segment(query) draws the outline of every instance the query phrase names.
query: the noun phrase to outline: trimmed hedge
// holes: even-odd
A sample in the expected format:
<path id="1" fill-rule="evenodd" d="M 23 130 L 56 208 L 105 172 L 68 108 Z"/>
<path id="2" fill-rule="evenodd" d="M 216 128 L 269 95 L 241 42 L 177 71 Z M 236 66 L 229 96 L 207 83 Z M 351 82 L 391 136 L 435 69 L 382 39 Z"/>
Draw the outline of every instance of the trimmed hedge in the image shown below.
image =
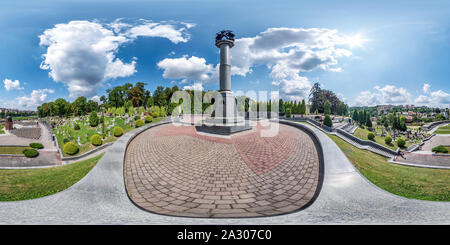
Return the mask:
<path id="1" fill-rule="evenodd" d="M 153 120 L 154 119 L 150 116 L 146 116 L 145 119 L 145 123 L 151 123 Z"/>
<path id="2" fill-rule="evenodd" d="M 73 155 L 77 153 L 78 153 L 79 149 L 78 145 L 76 145 L 76 144 L 72 142 L 69 142 L 65 144 L 63 148 L 64 153 L 68 154 L 69 155 Z"/>
<path id="3" fill-rule="evenodd" d="M 406 140 L 403 138 L 398 138 L 397 140 L 397 144 L 400 148 L 404 148 L 406 144 Z"/>
<path id="4" fill-rule="evenodd" d="M 35 149 L 42 149 L 45 147 L 40 143 L 30 143 L 29 146 Z"/>
<path id="5" fill-rule="evenodd" d="M 385 139 L 385 143 L 389 145 L 390 144 L 392 143 L 392 138 L 390 136 L 386 136 Z"/>
<path id="6" fill-rule="evenodd" d="M 367 136 L 369 140 L 374 140 L 375 136 L 374 133 L 370 132 L 370 134 L 369 132 Z"/>
<path id="7" fill-rule="evenodd" d="M 119 137 L 123 135 L 123 129 L 121 127 L 117 126 L 115 128 L 114 126 L 113 132 L 114 136 Z"/>
<path id="8" fill-rule="evenodd" d="M 143 121 L 140 119 L 136 121 L 136 127 L 140 127 L 144 125 L 145 125 L 144 121 Z"/>
<path id="9" fill-rule="evenodd" d="M 90 140 L 92 145 L 97 146 L 103 145 L 102 144 L 102 139 L 100 135 L 96 134 L 92 135 Z"/>
<path id="10" fill-rule="evenodd" d="M 38 156 L 39 154 L 37 150 L 35 149 L 24 149 L 23 152 L 24 155 L 29 158 L 33 158 Z"/>
<path id="11" fill-rule="evenodd" d="M 448 150 L 442 145 L 438 145 L 440 146 L 437 146 L 433 148 L 432 149 L 433 152 L 442 153 L 448 153 Z"/>

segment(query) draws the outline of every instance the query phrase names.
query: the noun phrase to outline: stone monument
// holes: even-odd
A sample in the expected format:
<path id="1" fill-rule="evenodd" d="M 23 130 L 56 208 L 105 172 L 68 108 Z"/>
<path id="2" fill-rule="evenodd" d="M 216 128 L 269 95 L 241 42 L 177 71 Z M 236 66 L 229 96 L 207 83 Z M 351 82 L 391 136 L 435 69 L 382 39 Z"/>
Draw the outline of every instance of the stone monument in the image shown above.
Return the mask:
<path id="1" fill-rule="evenodd" d="M 231 90 L 231 79 L 230 50 L 234 45 L 234 39 L 235 35 L 230 30 L 225 30 L 217 33 L 215 43 L 218 48 L 220 48 L 220 74 L 219 72 L 220 89 L 218 94 L 215 98 L 213 105 L 214 109 L 213 115 L 209 118 L 205 119 L 200 126 L 196 126 L 197 131 L 206 133 L 222 135 L 231 135 L 231 134 L 251 129 L 250 122 L 239 116 L 236 104 L 236 100 Z"/>
<path id="2" fill-rule="evenodd" d="M 5 130 L 12 130 L 13 128 L 13 121 L 11 116 L 8 116 L 5 122 Z"/>

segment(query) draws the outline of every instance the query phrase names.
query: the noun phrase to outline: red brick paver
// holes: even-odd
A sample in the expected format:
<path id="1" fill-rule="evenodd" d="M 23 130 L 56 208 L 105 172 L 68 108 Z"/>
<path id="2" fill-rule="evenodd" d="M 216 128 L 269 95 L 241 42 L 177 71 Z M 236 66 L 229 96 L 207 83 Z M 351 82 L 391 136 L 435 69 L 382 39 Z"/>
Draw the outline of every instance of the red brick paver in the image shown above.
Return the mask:
<path id="1" fill-rule="evenodd" d="M 279 134 L 274 137 L 261 137 L 259 133 L 261 129 L 258 125 L 250 132 L 236 135 L 228 139 L 197 134 L 193 126 L 162 125 L 148 130 L 136 137 L 128 147 L 125 159 L 125 178 L 127 190 L 131 198 L 138 206 L 153 212 L 178 216 L 207 217 L 243 217 L 272 215 L 290 212 L 299 209 L 311 200 L 316 190 L 319 176 L 319 164 L 318 155 L 313 142 L 309 136 L 301 130 L 281 124 Z"/>

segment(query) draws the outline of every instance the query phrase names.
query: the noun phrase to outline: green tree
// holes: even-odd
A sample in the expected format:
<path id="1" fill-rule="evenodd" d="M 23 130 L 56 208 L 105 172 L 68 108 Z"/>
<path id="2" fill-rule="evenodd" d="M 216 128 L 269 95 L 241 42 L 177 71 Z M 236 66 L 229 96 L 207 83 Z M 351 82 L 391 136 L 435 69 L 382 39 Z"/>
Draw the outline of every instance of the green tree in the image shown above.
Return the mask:
<path id="1" fill-rule="evenodd" d="M 300 109 L 299 111 L 303 118 L 304 113 L 305 115 L 306 113 L 306 104 L 305 99 L 303 99 L 300 105 Z"/>
<path id="2" fill-rule="evenodd" d="M 324 119 L 324 123 L 323 121 L 324 125 L 325 125 L 329 127 L 332 127 L 332 120 L 329 114 L 326 114 Z"/>
<path id="3" fill-rule="evenodd" d="M 324 114 L 326 115 L 330 115 L 331 113 L 331 104 L 327 99 L 324 104 Z"/>
<path id="4" fill-rule="evenodd" d="M 89 123 L 91 127 L 95 127 L 98 126 L 99 122 L 97 114 L 97 112 L 91 112 L 89 118 Z"/>

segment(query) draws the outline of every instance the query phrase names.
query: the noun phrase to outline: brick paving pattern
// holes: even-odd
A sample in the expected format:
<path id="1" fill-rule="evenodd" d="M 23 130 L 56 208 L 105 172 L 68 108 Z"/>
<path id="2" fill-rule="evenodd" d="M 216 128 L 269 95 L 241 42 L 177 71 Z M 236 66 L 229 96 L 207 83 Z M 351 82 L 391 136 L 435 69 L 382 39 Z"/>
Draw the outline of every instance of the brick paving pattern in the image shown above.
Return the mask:
<path id="1" fill-rule="evenodd" d="M 130 142 L 125 159 L 125 181 L 128 194 L 135 204 L 146 210 L 157 213 L 177 216 L 200 217 L 248 217 L 274 215 L 292 212 L 301 208 L 313 198 L 319 179 L 319 158 L 314 144 L 311 138 L 301 130 L 285 125 L 279 125 L 280 132 L 274 137 L 260 137 L 261 126 L 256 126 L 250 131 L 238 134 L 230 138 L 220 138 L 197 134 L 193 126 L 175 126 L 170 124 L 155 127 L 143 132 Z"/>

